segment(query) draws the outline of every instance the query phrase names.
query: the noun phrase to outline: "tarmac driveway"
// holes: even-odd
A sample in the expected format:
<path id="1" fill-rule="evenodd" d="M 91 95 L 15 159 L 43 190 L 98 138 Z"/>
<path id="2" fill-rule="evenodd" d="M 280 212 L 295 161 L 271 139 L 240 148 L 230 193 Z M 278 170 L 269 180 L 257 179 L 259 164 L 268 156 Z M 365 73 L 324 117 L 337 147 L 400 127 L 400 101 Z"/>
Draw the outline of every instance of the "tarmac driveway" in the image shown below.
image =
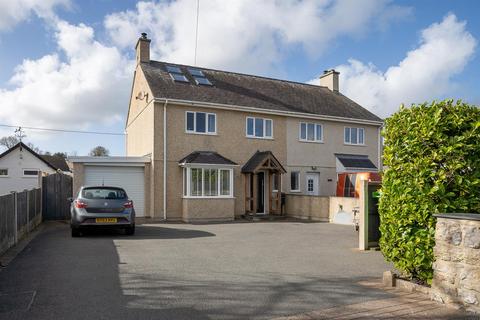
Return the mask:
<path id="1" fill-rule="evenodd" d="M 130 237 L 115 233 L 103 234 L 94 233 L 80 238 L 70 238 L 68 225 L 57 223 L 49 224 L 8 267 L 0 271 L 0 319 L 236 319 L 265 319 L 331 307 L 387 298 L 392 295 L 384 291 L 359 285 L 358 281 L 380 276 L 383 271 L 389 268 L 378 251 L 359 252 L 354 248 L 358 237 L 352 227 L 321 223 L 285 222 L 238 223 L 199 225 L 177 224 L 145 224 L 137 227 L 137 235 Z"/>

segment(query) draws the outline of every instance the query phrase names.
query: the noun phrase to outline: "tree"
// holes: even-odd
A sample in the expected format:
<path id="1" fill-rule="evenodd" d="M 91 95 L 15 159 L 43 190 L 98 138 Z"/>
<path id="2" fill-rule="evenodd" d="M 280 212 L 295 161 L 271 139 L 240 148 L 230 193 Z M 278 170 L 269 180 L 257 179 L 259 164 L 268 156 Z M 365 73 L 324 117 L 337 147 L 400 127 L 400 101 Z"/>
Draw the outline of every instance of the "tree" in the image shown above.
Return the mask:
<path id="1" fill-rule="evenodd" d="M 61 158 L 66 159 L 67 157 L 67 153 L 63 152 L 54 152 L 52 156 L 59 158 Z"/>
<path id="2" fill-rule="evenodd" d="M 91 156 L 109 156 L 109 150 L 102 146 L 97 146 L 91 150 L 89 154 Z"/>
<path id="3" fill-rule="evenodd" d="M 15 136 L 8 136 L 0 138 L 0 145 L 5 147 L 8 149 L 9 149 L 14 146 L 20 142 L 18 138 Z"/>

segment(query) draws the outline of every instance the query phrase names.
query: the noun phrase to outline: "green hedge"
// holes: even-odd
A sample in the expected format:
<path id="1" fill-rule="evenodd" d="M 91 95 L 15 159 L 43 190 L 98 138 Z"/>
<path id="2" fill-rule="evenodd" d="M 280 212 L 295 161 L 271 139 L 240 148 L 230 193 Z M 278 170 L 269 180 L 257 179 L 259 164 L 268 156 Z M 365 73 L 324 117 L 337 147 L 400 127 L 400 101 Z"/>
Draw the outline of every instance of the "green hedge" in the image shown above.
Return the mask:
<path id="1" fill-rule="evenodd" d="M 430 283 L 432 271 L 435 223 L 434 213 L 463 212 L 480 213 L 480 109 L 458 101 L 446 100 L 441 102 L 434 102 L 430 104 L 414 105 L 409 108 L 402 107 L 399 111 L 386 120 L 383 134 L 385 141 L 383 158 L 386 168 L 383 175 L 382 190 L 379 206 L 381 224 L 380 229 L 381 233 L 380 246 L 385 258 L 406 275 Z"/>

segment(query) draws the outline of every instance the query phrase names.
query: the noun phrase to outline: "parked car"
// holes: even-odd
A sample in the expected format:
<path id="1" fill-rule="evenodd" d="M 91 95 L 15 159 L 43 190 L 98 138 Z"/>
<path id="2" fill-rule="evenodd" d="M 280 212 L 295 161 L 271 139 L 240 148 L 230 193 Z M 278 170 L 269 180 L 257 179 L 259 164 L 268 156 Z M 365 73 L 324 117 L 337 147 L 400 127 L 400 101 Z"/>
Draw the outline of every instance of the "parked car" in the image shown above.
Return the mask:
<path id="1" fill-rule="evenodd" d="M 125 234 L 129 235 L 133 235 L 135 231 L 135 212 L 132 200 L 129 199 L 124 189 L 118 187 L 100 186 L 82 186 L 76 198 L 71 198 L 71 233 L 72 237 L 80 236 L 82 229 L 97 227 L 119 228 L 125 230 Z"/>

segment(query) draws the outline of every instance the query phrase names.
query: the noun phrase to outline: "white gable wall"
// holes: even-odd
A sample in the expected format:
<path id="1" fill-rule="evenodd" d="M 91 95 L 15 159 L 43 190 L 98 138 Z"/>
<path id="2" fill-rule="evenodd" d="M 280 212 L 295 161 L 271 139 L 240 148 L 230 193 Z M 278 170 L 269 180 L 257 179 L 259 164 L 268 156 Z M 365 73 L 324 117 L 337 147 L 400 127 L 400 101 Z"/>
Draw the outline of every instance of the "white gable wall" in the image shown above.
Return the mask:
<path id="1" fill-rule="evenodd" d="M 7 194 L 13 191 L 22 191 L 26 189 L 30 189 L 39 187 L 38 176 L 29 176 L 27 177 L 23 176 L 23 169 L 33 169 L 48 173 L 55 173 L 55 171 L 31 153 L 25 149 L 22 150 L 18 147 L 0 159 L 0 169 L 8 169 L 8 177 L 0 176 L 0 195 Z"/>

